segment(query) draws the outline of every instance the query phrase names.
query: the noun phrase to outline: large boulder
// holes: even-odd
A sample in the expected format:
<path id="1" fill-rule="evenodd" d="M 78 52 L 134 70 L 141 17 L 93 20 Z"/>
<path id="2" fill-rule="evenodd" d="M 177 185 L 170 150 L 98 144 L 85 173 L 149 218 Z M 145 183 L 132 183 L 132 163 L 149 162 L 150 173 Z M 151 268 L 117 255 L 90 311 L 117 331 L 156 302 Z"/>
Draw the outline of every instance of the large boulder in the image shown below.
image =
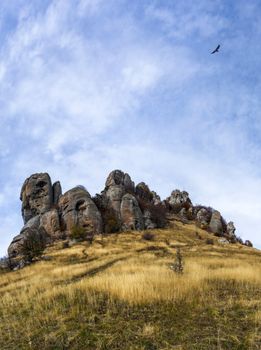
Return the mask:
<path id="1" fill-rule="evenodd" d="M 221 214 L 216 210 L 215 209 L 212 213 L 211 219 L 209 225 L 210 230 L 215 234 L 221 236 L 223 233 L 223 222 Z"/>
<path id="2" fill-rule="evenodd" d="M 102 211 L 102 214 L 104 221 L 105 232 L 114 232 L 120 230 L 122 222 L 121 215 L 121 204 L 123 196 L 127 193 L 134 194 L 135 186 L 129 175 L 125 173 L 120 170 L 113 170 L 107 178 L 104 191 L 102 191 L 101 196 L 96 196 L 95 202 L 97 202 L 100 210 Z"/>
<path id="3" fill-rule="evenodd" d="M 173 192 L 172 190 L 171 196 L 166 199 L 166 201 L 172 211 L 176 213 L 180 212 L 181 209 L 184 208 L 188 210 L 191 206 L 192 208 L 192 203 L 189 197 L 189 193 L 185 191 L 175 190 Z"/>
<path id="4" fill-rule="evenodd" d="M 22 215 L 25 223 L 33 217 L 39 214 L 42 214 L 49 210 L 53 204 L 53 190 L 50 177 L 47 173 L 38 173 L 32 175 L 26 179 L 22 187 L 20 198 L 22 202 Z"/>
<path id="5" fill-rule="evenodd" d="M 140 230 L 144 229 L 144 222 L 142 213 L 140 209 L 136 198 L 131 194 L 127 193 L 122 198 L 120 210 L 121 215 L 122 227 L 123 231 L 130 230 Z"/>
<path id="6" fill-rule="evenodd" d="M 78 186 L 68 191 L 59 198 L 58 205 L 61 215 L 61 225 L 63 230 L 68 234 L 74 226 L 78 226 L 82 227 L 91 228 L 93 231 L 93 233 L 102 233 L 102 219 L 100 213 L 87 190 L 83 186 Z"/>

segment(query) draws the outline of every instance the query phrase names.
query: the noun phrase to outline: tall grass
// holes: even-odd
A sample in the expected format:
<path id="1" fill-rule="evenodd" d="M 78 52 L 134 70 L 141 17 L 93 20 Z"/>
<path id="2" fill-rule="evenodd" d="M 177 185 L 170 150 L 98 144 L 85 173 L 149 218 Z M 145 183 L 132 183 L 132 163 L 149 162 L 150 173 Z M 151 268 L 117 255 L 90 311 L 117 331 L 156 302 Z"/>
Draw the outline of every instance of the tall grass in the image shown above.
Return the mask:
<path id="1" fill-rule="evenodd" d="M 112 311 L 115 302 L 122 302 L 132 306 L 137 306 L 170 303 L 177 304 L 181 302 L 214 305 L 220 300 L 219 289 L 227 290 L 232 304 L 234 305 L 234 288 L 237 292 L 237 302 L 241 303 L 243 307 L 253 309 L 253 317 L 256 327 L 253 334 L 258 333 L 261 326 L 261 254 L 248 248 L 242 248 L 238 246 L 224 247 L 216 245 L 207 248 L 200 242 L 193 240 L 193 231 L 190 226 L 185 235 L 181 235 L 173 230 L 155 231 L 156 240 L 152 242 L 143 241 L 140 234 L 123 234 L 118 236 L 112 235 L 105 239 L 102 246 L 97 240 L 92 246 L 87 248 L 88 256 L 83 254 L 84 246 L 80 245 L 67 249 L 60 249 L 59 245 L 49 248 L 48 254 L 52 260 L 38 262 L 19 271 L 0 274 L 0 338 L 10 342 L 21 337 L 28 337 L 28 344 L 33 341 L 34 335 L 42 331 L 49 340 L 61 333 L 64 322 L 70 320 L 77 320 L 83 308 L 90 310 L 89 319 L 93 310 L 100 309 L 103 295 L 107 295 L 107 303 L 110 303 Z M 175 245 L 177 241 L 182 244 L 182 252 L 185 263 L 184 274 L 178 275 L 169 267 L 175 258 Z M 155 327 L 151 324 L 145 324 L 141 333 L 148 338 Z M 172 242 L 165 244 L 166 238 Z M 50 334 L 46 333 L 46 327 L 50 330 Z M 146 249 L 153 245 L 153 250 Z M 257 337 L 253 335 L 253 343 Z M 78 333 L 74 329 L 73 334 Z"/>

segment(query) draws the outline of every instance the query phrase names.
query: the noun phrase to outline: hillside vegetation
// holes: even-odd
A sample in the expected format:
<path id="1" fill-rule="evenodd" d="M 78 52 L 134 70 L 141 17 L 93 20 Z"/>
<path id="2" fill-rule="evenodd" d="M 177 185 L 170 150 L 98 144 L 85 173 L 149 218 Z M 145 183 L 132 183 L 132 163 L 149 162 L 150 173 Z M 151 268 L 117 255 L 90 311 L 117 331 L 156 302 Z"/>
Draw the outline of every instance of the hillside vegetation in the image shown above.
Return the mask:
<path id="1" fill-rule="evenodd" d="M 0 277 L 0 349 L 111 349 L 180 349 L 218 349 L 238 349 L 261 350 L 261 252 L 238 244 L 221 245 L 217 238 L 196 227 L 193 223 L 185 224 L 179 221 L 172 221 L 169 228 L 160 230 L 151 230 L 154 236 L 152 240 L 144 240 L 142 232 L 135 232 L 97 236 L 92 245 L 81 243 L 68 248 L 63 248 L 63 242 L 58 242 L 46 250 L 44 259 L 15 272 L 1 272 Z M 184 274 L 177 274 L 169 267 L 175 260 L 178 246 L 184 259 Z M 205 243 L 211 238 L 214 245 Z"/>

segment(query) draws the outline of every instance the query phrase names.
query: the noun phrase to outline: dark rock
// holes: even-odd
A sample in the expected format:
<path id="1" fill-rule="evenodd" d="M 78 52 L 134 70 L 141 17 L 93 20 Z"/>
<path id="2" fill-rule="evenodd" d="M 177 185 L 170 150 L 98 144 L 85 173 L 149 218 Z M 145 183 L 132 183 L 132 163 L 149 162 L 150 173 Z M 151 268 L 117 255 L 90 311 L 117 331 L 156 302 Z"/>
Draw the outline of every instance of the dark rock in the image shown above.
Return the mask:
<path id="1" fill-rule="evenodd" d="M 253 247 L 253 245 L 251 241 L 250 240 L 246 240 L 244 244 L 245 245 L 249 247 Z"/>
<path id="2" fill-rule="evenodd" d="M 44 213 L 50 209 L 53 203 L 53 191 L 50 176 L 46 173 L 38 173 L 32 175 L 26 179 L 22 187 L 20 198 L 22 201 L 22 215 L 25 223 L 36 215 Z"/>
<path id="3" fill-rule="evenodd" d="M 53 201 L 54 205 L 58 204 L 58 201 L 60 197 L 62 194 L 62 190 L 61 185 L 59 181 L 58 181 L 53 184 Z"/>

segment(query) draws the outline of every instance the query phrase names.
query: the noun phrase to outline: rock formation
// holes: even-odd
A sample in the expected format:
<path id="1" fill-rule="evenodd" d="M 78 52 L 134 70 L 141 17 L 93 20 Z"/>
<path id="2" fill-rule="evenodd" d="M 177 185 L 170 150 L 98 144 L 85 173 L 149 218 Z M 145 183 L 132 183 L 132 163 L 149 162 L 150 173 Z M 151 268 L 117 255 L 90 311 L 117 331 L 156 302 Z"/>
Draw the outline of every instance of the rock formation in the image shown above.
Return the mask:
<path id="1" fill-rule="evenodd" d="M 177 190 L 172 191 L 171 196 L 166 199 L 166 201 L 172 211 L 176 213 L 180 212 L 182 208 L 185 208 L 187 211 L 191 206 L 192 208 L 192 203 L 189 197 L 189 195 L 186 191 L 182 191 L 175 189 Z"/>
<path id="2" fill-rule="evenodd" d="M 231 242 L 241 242 L 235 235 L 235 227 L 232 222 L 226 223 L 218 211 L 198 205 L 194 207 L 186 191 L 174 190 L 166 200 L 162 201 L 156 192 L 150 190 L 147 184 L 140 182 L 136 187 L 130 176 L 120 170 L 114 170 L 107 177 L 104 190 L 93 198 L 83 186 L 78 186 L 62 194 L 62 189 L 59 181 L 52 184 L 50 177 L 47 173 L 35 173 L 25 180 L 21 190 L 22 214 L 24 221 L 24 225 L 19 235 L 15 236 L 8 249 L 9 257 L 17 257 L 21 252 L 21 247 L 32 233 L 36 236 L 41 232 L 50 242 L 59 239 L 69 237 L 74 227 L 79 227 L 92 234 L 107 233 L 121 231 L 151 229 L 164 226 L 166 221 L 166 213 L 178 215 L 187 222 L 194 219 L 204 228 L 209 230 L 215 234 L 224 237 Z M 252 243 L 246 240 L 246 246 Z"/>
<path id="3" fill-rule="evenodd" d="M 144 221 L 142 213 L 137 200 L 132 194 L 126 193 L 122 198 L 120 211 L 122 224 L 122 228 L 124 231 L 133 230 L 143 230 L 144 228 Z"/>
<path id="4" fill-rule="evenodd" d="M 219 235 L 221 236 L 223 232 L 223 228 L 221 214 L 216 210 L 214 210 L 212 214 L 211 219 L 209 225 L 210 230 L 215 234 Z"/>
<path id="5" fill-rule="evenodd" d="M 50 177 L 47 173 L 41 173 L 39 174 L 34 174 L 27 178 L 22 186 L 20 198 L 22 202 L 22 215 L 25 223 L 36 215 L 41 214 L 49 210 L 53 203 L 53 190 Z"/>
<path id="6" fill-rule="evenodd" d="M 67 237 L 74 226 L 79 226 L 88 229 L 92 228 L 93 232 L 97 234 L 102 232 L 102 219 L 100 213 L 87 190 L 85 188 L 78 186 L 68 191 L 59 198 L 58 205 L 59 210 L 60 214 L 60 220 L 62 229 Z"/>

